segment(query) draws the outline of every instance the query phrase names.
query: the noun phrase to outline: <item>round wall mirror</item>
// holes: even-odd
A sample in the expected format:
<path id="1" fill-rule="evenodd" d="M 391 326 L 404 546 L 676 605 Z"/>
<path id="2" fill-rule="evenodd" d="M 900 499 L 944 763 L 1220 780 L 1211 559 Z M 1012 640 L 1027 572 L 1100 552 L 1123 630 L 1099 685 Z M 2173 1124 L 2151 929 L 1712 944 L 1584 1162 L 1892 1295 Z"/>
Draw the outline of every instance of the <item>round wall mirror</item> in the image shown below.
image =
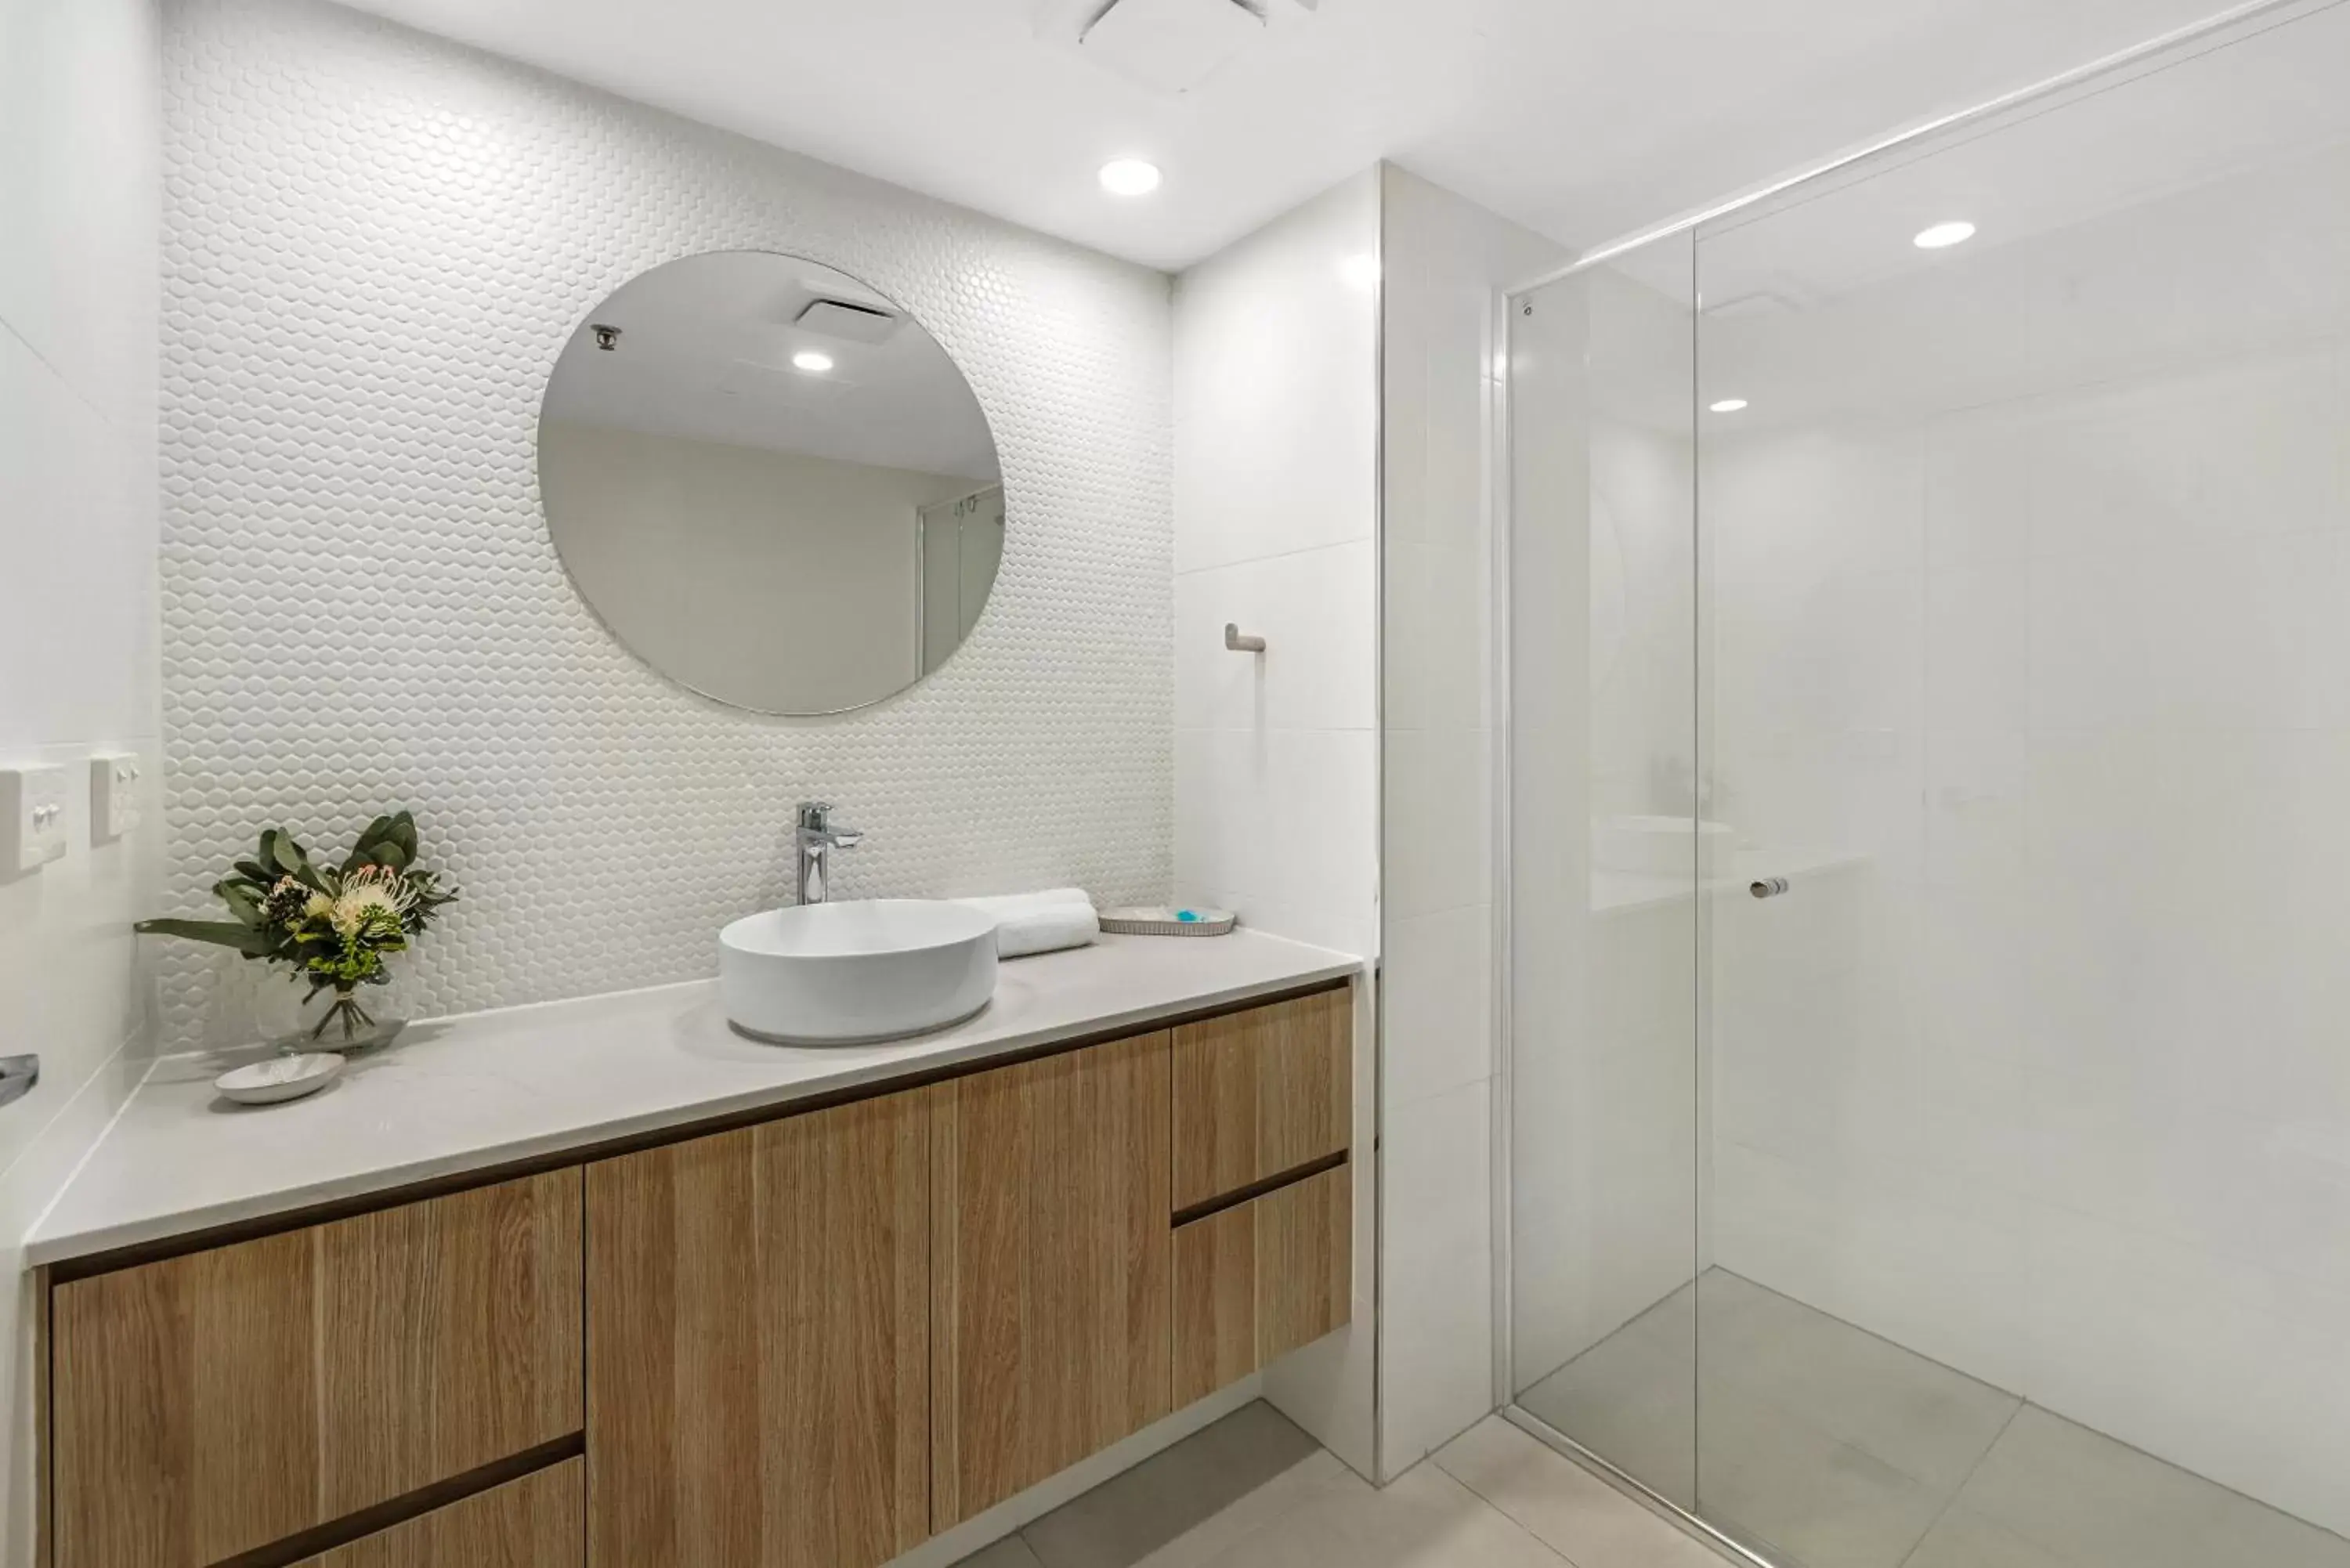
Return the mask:
<path id="1" fill-rule="evenodd" d="M 941 345 L 902 308 L 844 272 L 781 254 L 727 251 L 684 257 L 640 274 L 601 302 L 564 347 L 544 397 L 538 436 L 538 480 L 548 525 L 562 565 L 589 607 L 626 647 L 668 678 L 715 700 L 766 713 L 814 715 L 860 708 L 901 691 L 943 663 L 972 629 L 996 577 L 1006 521 L 996 448 L 975 394 Z"/>

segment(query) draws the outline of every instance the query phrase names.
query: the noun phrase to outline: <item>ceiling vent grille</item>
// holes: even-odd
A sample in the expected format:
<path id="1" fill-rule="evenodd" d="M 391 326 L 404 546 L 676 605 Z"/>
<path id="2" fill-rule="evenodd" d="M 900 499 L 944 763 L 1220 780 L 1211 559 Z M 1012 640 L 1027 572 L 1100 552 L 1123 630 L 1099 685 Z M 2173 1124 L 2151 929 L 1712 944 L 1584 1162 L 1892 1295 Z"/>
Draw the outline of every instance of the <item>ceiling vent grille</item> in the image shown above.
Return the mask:
<path id="1" fill-rule="evenodd" d="M 1161 94 L 1180 95 L 1196 90 L 1262 36 L 1265 26 L 1264 0 L 1114 0 L 1078 33 L 1078 49 L 1088 59 L 1117 75 Z"/>
<path id="2" fill-rule="evenodd" d="M 807 306 L 795 319 L 795 324 L 807 330 L 841 339 L 869 344 L 881 343 L 897 331 L 901 319 L 891 312 L 858 303 L 819 297 Z"/>

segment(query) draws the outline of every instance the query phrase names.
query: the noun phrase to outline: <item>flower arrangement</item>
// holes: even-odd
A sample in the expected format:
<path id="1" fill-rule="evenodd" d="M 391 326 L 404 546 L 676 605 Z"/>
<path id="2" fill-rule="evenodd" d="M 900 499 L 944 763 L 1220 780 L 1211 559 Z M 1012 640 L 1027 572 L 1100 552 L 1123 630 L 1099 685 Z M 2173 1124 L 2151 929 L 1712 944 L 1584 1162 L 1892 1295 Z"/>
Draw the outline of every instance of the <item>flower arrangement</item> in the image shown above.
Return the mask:
<path id="1" fill-rule="evenodd" d="M 417 868 L 418 839 L 412 815 L 405 810 L 370 822 L 339 867 L 317 866 L 300 844 L 281 827 L 264 831 L 255 857 L 235 862 L 233 873 L 212 888 L 234 917 L 225 922 L 161 918 L 137 923 L 140 932 L 180 937 L 234 949 L 246 958 L 284 964 L 310 984 L 305 1005 L 330 990 L 335 998 L 308 1036 L 312 1042 L 356 1049 L 390 1036 L 356 998 L 359 987 L 389 983 L 388 955 L 403 951 L 457 894 L 439 888 L 436 873 Z M 341 1033 L 333 1042 L 324 1038 L 338 1024 Z"/>

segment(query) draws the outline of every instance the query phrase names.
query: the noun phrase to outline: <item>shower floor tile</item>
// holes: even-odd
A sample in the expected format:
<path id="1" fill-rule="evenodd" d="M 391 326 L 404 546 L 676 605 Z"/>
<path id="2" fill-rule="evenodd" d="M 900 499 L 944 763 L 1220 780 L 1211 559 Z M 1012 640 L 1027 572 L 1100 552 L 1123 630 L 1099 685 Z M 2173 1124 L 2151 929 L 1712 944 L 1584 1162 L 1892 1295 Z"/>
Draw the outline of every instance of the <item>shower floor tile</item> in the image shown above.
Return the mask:
<path id="1" fill-rule="evenodd" d="M 1960 1507 L 2048 1552 L 2048 1561 L 2074 1568 L 2210 1568 L 2224 1563 L 2272 1568 L 2350 1568 L 2350 1542 L 2036 1407 L 2026 1407 L 1959 1494 Z"/>
<path id="2" fill-rule="evenodd" d="M 2349 1542 L 1738 1276 L 1714 1269 L 1523 1392 L 1520 1405 L 1667 1495 L 1753 1543 L 1789 1568 L 2162 1568 L 2258 1563 L 2262 1568 L 2350 1568 Z"/>

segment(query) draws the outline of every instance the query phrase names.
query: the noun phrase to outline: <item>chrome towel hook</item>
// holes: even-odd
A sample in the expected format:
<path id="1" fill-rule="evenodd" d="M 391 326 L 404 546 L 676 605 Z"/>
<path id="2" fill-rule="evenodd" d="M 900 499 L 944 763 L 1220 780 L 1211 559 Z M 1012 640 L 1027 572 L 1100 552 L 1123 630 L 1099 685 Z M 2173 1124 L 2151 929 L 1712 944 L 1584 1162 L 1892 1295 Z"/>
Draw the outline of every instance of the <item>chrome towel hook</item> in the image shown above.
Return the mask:
<path id="1" fill-rule="evenodd" d="M 37 1055 L 30 1054 L 0 1057 L 0 1105 L 5 1105 L 23 1096 L 39 1081 L 40 1063 Z"/>

